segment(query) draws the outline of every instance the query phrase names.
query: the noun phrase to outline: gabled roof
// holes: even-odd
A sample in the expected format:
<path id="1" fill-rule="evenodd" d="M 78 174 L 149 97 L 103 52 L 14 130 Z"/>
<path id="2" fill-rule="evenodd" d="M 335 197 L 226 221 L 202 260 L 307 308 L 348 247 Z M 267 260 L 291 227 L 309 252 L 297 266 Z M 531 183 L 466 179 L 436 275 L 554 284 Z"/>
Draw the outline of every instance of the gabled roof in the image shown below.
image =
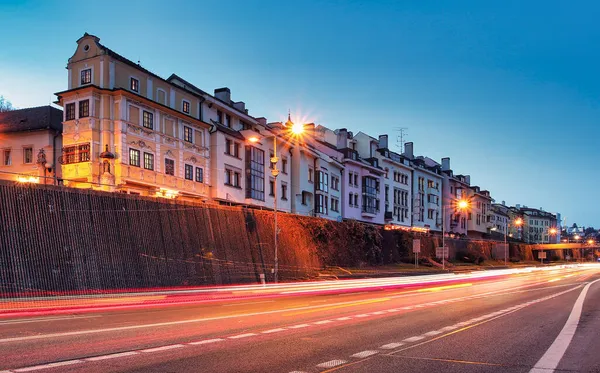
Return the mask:
<path id="1" fill-rule="evenodd" d="M 39 130 L 50 129 L 62 132 L 62 126 L 63 114 L 62 110 L 56 108 L 48 105 L 49 106 L 43 106 L 3 112 L 0 113 L 0 133 L 7 133 Z"/>

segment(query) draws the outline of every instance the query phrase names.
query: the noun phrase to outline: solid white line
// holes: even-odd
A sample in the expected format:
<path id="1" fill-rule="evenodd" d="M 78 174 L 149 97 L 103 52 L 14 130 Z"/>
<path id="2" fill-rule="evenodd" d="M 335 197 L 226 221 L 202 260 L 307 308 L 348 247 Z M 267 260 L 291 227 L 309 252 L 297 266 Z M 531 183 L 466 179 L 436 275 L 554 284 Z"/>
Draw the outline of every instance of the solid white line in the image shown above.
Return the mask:
<path id="1" fill-rule="evenodd" d="M 45 369 L 64 366 L 71 365 L 83 362 L 82 360 L 69 360 L 67 361 L 59 362 L 29 367 L 17 369 L 14 369 L 13 372 L 26 372 Z"/>
<path id="2" fill-rule="evenodd" d="M 284 331 L 287 329 L 281 328 L 277 328 L 275 329 L 267 330 L 260 333 L 265 334 L 275 333 L 278 332 Z"/>
<path id="3" fill-rule="evenodd" d="M 380 351 L 372 350 L 367 350 L 365 351 L 364 351 L 351 355 L 351 357 L 358 358 L 363 358 L 377 354 Z"/>
<path id="4" fill-rule="evenodd" d="M 186 347 L 182 344 L 177 344 L 173 345 L 170 345 L 153 348 L 146 349 L 142 350 L 140 350 L 140 352 L 149 353 L 158 352 L 172 349 Z"/>
<path id="5" fill-rule="evenodd" d="M 98 356 L 84 359 L 87 361 L 98 361 L 116 358 L 134 355 L 138 355 L 138 352 L 134 351 L 130 351 L 128 352 L 118 353 L 107 355 Z"/>
<path id="6" fill-rule="evenodd" d="M 228 337 L 230 339 L 236 339 L 245 338 L 257 335 L 254 333 L 244 333 L 246 334 L 242 334 Z"/>
<path id="7" fill-rule="evenodd" d="M 592 285 L 600 280 L 600 278 L 586 285 L 581 292 L 574 305 L 568 319 L 563 328 L 552 344 L 545 353 L 530 371 L 530 373 L 543 373 L 554 372 L 560 361 L 564 355 L 575 333 L 580 319 L 585 298 L 589 289 Z"/>
<path id="8" fill-rule="evenodd" d="M 421 340 L 425 338 L 424 336 L 415 336 L 403 340 L 403 342 L 409 342 L 407 343 L 415 342 Z"/>
<path id="9" fill-rule="evenodd" d="M 225 340 L 221 338 L 216 338 L 214 339 L 203 340 L 199 341 L 191 342 L 187 343 L 190 345 L 201 345 L 213 343 L 219 342 Z"/>
<path id="10" fill-rule="evenodd" d="M 346 363 L 348 361 L 342 360 L 330 360 L 332 361 L 325 362 L 317 365 L 317 367 L 322 368 L 330 368 L 341 365 Z"/>
<path id="11" fill-rule="evenodd" d="M 381 349 L 394 349 L 403 345 L 405 344 L 403 343 L 391 343 L 384 345 L 380 346 Z"/>

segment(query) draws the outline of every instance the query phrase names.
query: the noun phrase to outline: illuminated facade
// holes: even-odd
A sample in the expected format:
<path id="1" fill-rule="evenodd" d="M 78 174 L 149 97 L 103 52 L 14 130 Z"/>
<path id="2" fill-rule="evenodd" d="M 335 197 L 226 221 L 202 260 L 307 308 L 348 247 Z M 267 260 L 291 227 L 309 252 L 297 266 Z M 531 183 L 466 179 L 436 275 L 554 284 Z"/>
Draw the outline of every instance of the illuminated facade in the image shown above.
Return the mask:
<path id="1" fill-rule="evenodd" d="M 62 153 L 61 159 L 64 184 L 68 186 L 151 196 L 205 199 L 209 197 L 208 181 L 210 177 L 209 124 L 203 121 L 201 105 L 205 98 L 158 76 L 100 44 L 100 39 L 87 33 L 77 41 L 76 51 L 68 62 L 68 90 L 57 93 L 59 105 L 63 107 L 64 117 Z"/>
<path id="2" fill-rule="evenodd" d="M 0 113 L 0 179 L 22 182 L 29 182 L 45 184 L 59 184 L 61 176 L 61 169 L 58 162 L 61 155 L 62 141 L 62 111 L 52 106 L 44 106 L 4 112 Z"/>

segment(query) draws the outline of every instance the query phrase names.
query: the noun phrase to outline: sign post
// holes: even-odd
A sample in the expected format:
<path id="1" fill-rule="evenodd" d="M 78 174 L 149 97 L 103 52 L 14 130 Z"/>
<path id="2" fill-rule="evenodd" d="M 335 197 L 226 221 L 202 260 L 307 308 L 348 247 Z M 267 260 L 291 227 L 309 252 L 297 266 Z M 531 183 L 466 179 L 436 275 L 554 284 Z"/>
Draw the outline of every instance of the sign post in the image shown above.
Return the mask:
<path id="1" fill-rule="evenodd" d="M 541 264 L 543 264 L 543 260 L 546 259 L 546 252 L 542 251 L 541 250 L 538 254 L 538 255 L 540 259 Z"/>
<path id="2" fill-rule="evenodd" d="M 421 250 L 421 248 L 420 239 L 413 239 L 413 252 L 415 255 L 415 268 L 418 268 L 418 257 Z"/>

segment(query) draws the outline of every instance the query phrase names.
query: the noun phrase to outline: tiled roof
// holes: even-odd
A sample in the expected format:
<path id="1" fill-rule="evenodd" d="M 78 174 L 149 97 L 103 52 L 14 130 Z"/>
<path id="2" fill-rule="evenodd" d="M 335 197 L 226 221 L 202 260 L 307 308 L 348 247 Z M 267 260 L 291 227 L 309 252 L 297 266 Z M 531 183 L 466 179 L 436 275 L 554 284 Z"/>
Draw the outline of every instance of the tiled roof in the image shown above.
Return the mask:
<path id="1" fill-rule="evenodd" d="M 62 124 L 63 114 L 62 110 L 56 108 L 51 106 L 41 106 L 39 107 L 29 108 L 5 112 L 0 113 L 0 133 L 5 133 L 51 129 L 59 131 L 62 131 Z"/>

